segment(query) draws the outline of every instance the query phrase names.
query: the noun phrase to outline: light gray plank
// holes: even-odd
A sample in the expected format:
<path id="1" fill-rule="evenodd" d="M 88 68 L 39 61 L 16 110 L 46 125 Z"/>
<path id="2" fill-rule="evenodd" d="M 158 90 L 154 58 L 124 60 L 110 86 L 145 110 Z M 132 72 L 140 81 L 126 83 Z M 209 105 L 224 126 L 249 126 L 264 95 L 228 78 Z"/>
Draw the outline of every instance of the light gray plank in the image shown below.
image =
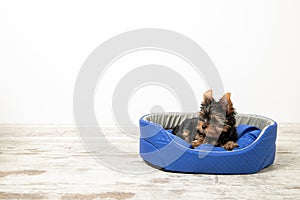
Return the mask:
<path id="1" fill-rule="evenodd" d="M 105 135 L 113 145 L 129 153 L 125 155 L 111 155 L 116 159 L 122 160 L 122 157 L 130 156 L 129 162 L 135 162 L 136 166 L 141 166 L 148 172 L 137 174 L 117 171 L 105 166 L 98 161 L 85 149 L 75 128 L 71 126 L 43 125 L 0 125 L 0 199 L 173 199 L 177 198 L 186 199 L 267 199 L 299 199 L 300 193 L 300 149 L 299 145 L 300 139 L 300 124 L 279 124 L 276 161 L 273 165 L 256 174 L 248 175 L 215 175 L 168 173 L 154 169 L 144 164 L 138 156 L 138 139 L 128 137 L 115 128 L 105 128 Z"/>

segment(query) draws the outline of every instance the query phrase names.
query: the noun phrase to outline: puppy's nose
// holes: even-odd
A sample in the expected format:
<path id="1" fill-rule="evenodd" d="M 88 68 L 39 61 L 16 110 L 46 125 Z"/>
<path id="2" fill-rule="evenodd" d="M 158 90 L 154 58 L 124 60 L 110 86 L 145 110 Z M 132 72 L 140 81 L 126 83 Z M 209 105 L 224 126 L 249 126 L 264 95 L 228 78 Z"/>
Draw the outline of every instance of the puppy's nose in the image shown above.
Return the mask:
<path id="1" fill-rule="evenodd" d="M 202 126 L 202 130 L 203 129 L 207 128 L 206 124 L 203 124 Z"/>

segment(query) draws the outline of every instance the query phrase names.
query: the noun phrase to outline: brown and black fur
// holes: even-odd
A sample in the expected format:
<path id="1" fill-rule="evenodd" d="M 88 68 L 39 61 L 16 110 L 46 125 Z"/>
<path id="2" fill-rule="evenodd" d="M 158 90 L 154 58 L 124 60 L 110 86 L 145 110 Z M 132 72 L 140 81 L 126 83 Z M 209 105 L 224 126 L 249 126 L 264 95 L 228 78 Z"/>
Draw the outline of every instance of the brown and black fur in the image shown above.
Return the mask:
<path id="1" fill-rule="evenodd" d="M 212 96 L 212 92 L 213 91 L 209 90 L 204 93 L 200 111 L 198 117 L 184 120 L 181 125 L 173 129 L 173 133 L 179 137 L 192 144 L 193 148 L 205 143 L 211 144 L 215 146 L 219 146 L 223 147 L 227 150 L 231 150 L 239 145 L 236 142 L 238 138 L 235 125 L 236 121 L 235 117 L 236 113 L 230 98 L 230 93 L 226 93 L 219 101 L 215 101 L 215 100 Z"/>

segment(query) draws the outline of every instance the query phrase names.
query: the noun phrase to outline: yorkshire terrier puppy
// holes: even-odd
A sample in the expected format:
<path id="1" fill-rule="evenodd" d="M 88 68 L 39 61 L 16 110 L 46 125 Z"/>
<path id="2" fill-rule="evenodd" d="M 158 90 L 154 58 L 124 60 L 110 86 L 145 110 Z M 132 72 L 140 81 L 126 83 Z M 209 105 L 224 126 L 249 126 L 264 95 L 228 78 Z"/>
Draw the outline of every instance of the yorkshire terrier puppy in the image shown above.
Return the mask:
<path id="1" fill-rule="evenodd" d="M 239 139 L 238 138 L 235 125 L 236 121 L 235 117 L 236 113 L 230 98 L 230 93 L 226 93 L 219 101 L 215 101 L 215 100 L 212 96 L 212 90 L 208 90 L 208 91 L 204 93 L 200 111 L 198 117 L 184 120 L 181 125 L 174 128 L 172 133 L 192 144 L 193 148 L 206 143 L 211 144 L 215 146 L 219 146 L 223 147 L 227 150 L 230 151 L 239 145 L 235 142 Z"/>

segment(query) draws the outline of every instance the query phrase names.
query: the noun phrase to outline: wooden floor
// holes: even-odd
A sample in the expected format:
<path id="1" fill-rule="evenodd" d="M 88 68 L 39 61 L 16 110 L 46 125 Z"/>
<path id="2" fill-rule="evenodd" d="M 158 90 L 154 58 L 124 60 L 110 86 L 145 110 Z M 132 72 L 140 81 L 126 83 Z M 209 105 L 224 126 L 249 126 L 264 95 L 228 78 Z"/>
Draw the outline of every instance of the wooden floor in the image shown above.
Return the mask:
<path id="1" fill-rule="evenodd" d="M 114 199 L 118 200 L 127 199 L 209 199 L 300 199 L 300 124 L 279 124 L 277 144 L 277 156 L 274 164 L 256 174 L 248 175 L 213 175 L 168 173 L 154 169 L 145 164 L 138 156 L 138 140 L 134 138 L 128 139 L 125 146 L 119 147 L 135 153 L 128 162 L 135 162 L 135 166 L 140 167 L 130 171 L 125 167 L 123 171 L 113 169 L 113 166 L 106 166 L 96 159 L 87 151 L 74 127 L 13 125 L 0 125 L 0 199 L 84 199 L 88 200 L 95 199 Z M 122 142 L 123 133 L 107 128 L 108 137 L 113 141 L 115 135 Z M 124 158 L 124 154 L 111 159 L 118 159 Z"/>

